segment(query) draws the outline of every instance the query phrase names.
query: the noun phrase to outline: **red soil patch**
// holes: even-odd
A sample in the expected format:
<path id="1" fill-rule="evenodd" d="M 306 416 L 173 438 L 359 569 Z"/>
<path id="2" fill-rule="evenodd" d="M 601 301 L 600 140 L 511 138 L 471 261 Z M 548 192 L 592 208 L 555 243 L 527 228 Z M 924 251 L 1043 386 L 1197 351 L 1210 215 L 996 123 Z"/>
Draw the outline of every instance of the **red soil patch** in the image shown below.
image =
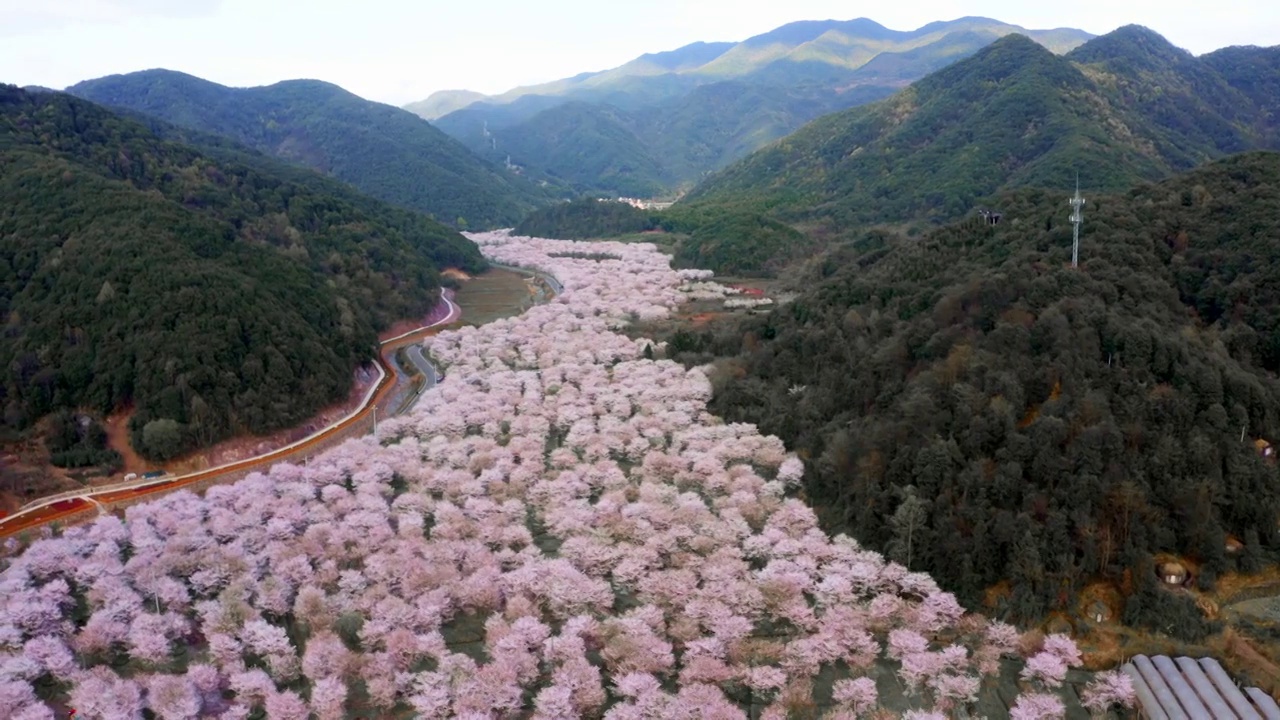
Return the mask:
<path id="1" fill-rule="evenodd" d="M 705 312 L 692 315 L 689 319 L 692 326 L 695 327 L 701 327 L 706 325 L 725 313 L 713 312 Z"/>
<path id="2" fill-rule="evenodd" d="M 439 272 L 441 276 L 461 281 L 471 280 L 472 276 L 456 268 L 447 268 Z"/>
<path id="3" fill-rule="evenodd" d="M 152 466 L 135 452 L 129 441 L 128 423 L 133 415 L 133 408 L 129 407 L 120 412 L 107 416 L 103 424 L 108 434 L 108 446 L 120 453 L 123 460 L 123 469 L 111 482 L 118 481 L 123 475 L 131 472 L 140 474 L 152 470 Z"/>

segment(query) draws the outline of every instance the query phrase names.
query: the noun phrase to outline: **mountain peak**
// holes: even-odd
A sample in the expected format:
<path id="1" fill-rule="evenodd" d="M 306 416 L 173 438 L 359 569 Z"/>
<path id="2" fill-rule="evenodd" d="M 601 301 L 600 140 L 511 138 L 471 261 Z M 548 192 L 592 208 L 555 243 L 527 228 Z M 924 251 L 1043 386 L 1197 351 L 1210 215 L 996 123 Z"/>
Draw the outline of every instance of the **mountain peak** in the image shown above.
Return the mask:
<path id="1" fill-rule="evenodd" d="M 263 87 L 233 88 L 172 71 L 154 70 L 85 81 L 67 89 L 70 94 L 112 107 L 141 113 L 199 132 L 227 136 L 256 150 L 334 176 L 386 202 L 427 213 L 451 221 L 461 216 L 472 227 L 497 226 L 515 222 L 543 197 L 542 190 L 472 155 L 464 146 L 410 112 L 366 100 L 332 83 L 311 79 L 287 80 Z"/>
<path id="2" fill-rule="evenodd" d="M 163 82 L 177 82 L 192 86 L 215 87 L 223 87 L 212 82 L 180 71 L 163 68 L 151 68 L 143 70 L 127 73 L 109 75 L 68 86 L 64 91 L 73 94 L 78 94 L 78 89 L 88 86 L 110 86 L 123 83 L 146 82 L 150 83 Z"/>
<path id="3" fill-rule="evenodd" d="M 1121 60 L 1136 62 L 1138 67 L 1149 67 L 1155 64 L 1185 61 L 1193 57 L 1189 52 L 1175 46 L 1160 34 L 1144 26 L 1130 24 L 1088 41 L 1067 55 L 1070 60 L 1083 63 L 1094 63 Z"/>
<path id="4" fill-rule="evenodd" d="M 1013 48 L 1019 48 L 1029 51 L 1041 52 L 1052 55 L 1052 53 L 1026 35 L 1021 33 L 1010 33 L 999 38 L 994 41 L 986 48 L 978 53 L 980 55 L 984 52 L 998 52 L 1004 49 Z"/>
<path id="5" fill-rule="evenodd" d="M 331 97 L 353 98 L 363 100 L 353 93 L 331 82 L 315 79 L 302 78 L 281 81 L 265 87 L 265 89 L 270 89 L 294 92 L 302 92 Z"/>
<path id="6" fill-rule="evenodd" d="M 1034 74 L 1053 76 L 1055 80 L 1068 83 L 1078 79 L 1080 75 L 1067 62 L 1027 36 L 1017 33 L 1012 33 L 997 39 L 979 50 L 974 54 L 918 81 L 917 86 L 925 93 L 943 92 L 948 93 L 959 87 L 980 88 L 976 83 L 995 81 Z"/>

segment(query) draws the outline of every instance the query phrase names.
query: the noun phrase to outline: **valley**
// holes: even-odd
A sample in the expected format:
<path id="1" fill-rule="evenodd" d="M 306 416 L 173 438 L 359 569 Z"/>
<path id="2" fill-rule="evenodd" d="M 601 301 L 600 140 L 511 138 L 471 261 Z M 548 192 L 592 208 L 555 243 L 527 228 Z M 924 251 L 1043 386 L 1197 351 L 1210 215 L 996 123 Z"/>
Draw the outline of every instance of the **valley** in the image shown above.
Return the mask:
<path id="1" fill-rule="evenodd" d="M 26 19 L 0 54 L 26 85 L 0 85 L 0 718 L 27 720 L 486 718 L 493 720 L 1091 718 L 1280 718 L 1280 53 L 1266 10 L 1233 29 L 1172 7 L 1147 26 L 1120 23 L 1115 8 L 1080 13 L 1082 28 L 1035 29 L 975 15 L 940 21 L 903 8 L 894 29 L 868 19 L 808 20 L 799 8 L 719 16 L 742 40 L 680 34 L 696 17 L 654 10 L 611 29 L 608 8 L 563 18 L 555 0 L 534 10 L 401 7 L 396 23 L 373 5 L 250 21 L 249 8 L 220 5 L 153 25 L 200 30 L 179 55 L 141 21 L 76 18 L 107 51 L 96 54 L 55 21 L 40 30 L 66 59 L 41 63 Z M 227 55 L 197 51 L 221 22 Z M 653 30 L 677 49 L 636 54 Z M 271 46 L 233 44 L 271 26 Z"/>

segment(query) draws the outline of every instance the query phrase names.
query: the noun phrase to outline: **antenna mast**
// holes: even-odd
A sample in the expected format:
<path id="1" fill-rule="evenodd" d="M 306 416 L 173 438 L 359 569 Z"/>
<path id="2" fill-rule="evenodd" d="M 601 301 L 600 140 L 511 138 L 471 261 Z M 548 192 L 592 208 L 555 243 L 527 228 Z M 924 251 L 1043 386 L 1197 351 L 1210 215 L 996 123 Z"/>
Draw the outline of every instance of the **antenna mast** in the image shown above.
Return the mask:
<path id="1" fill-rule="evenodd" d="M 1078 267 L 1079 243 L 1079 237 L 1080 225 L 1083 219 L 1082 214 L 1082 208 L 1086 201 L 1080 196 L 1078 172 L 1076 178 L 1076 189 L 1074 197 L 1068 200 L 1073 209 L 1070 218 L 1073 228 L 1072 268 Z"/>

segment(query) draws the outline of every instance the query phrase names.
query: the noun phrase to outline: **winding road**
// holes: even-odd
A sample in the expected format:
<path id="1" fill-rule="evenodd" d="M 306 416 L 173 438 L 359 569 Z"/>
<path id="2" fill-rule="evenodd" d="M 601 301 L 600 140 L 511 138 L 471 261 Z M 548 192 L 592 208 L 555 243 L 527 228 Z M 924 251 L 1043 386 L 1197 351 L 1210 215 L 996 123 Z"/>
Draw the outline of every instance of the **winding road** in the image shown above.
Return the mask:
<path id="1" fill-rule="evenodd" d="M 369 390 L 356 410 L 339 420 L 298 441 L 264 454 L 189 474 L 137 480 L 55 495 L 32 501 L 13 514 L 0 518 L 0 537 L 7 537 L 92 510 L 96 507 L 99 513 L 106 512 L 106 505 L 146 495 L 172 491 L 199 482 L 217 481 L 221 476 L 264 468 L 269 465 L 294 459 L 317 448 L 366 418 L 389 396 L 399 381 L 394 360 L 388 357 L 400 348 L 411 344 L 408 355 L 427 381 L 410 402 L 404 403 L 399 411 L 407 412 L 425 389 L 434 386 L 438 379 L 437 371 L 422 354 L 420 340 L 459 319 L 462 311 L 447 291 L 441 295 L 448 309 L 444 318 L 381 342 L 376 368 L 379 374 L 378 382 Z"/>

